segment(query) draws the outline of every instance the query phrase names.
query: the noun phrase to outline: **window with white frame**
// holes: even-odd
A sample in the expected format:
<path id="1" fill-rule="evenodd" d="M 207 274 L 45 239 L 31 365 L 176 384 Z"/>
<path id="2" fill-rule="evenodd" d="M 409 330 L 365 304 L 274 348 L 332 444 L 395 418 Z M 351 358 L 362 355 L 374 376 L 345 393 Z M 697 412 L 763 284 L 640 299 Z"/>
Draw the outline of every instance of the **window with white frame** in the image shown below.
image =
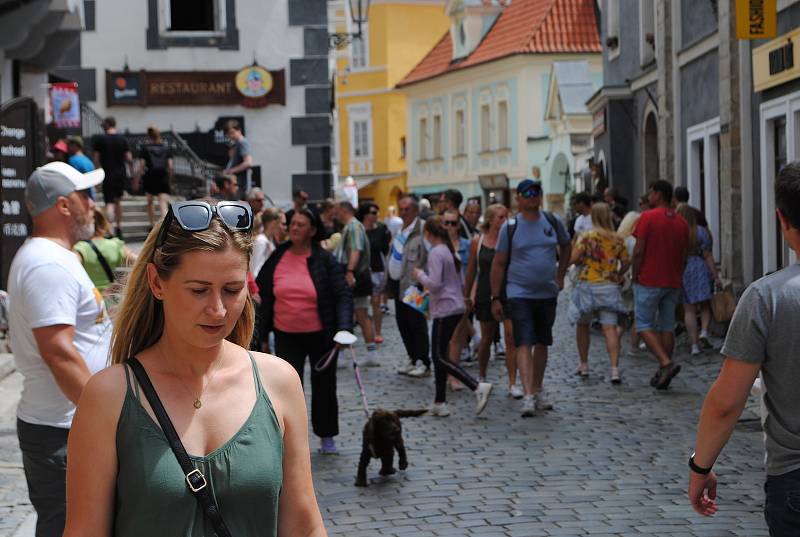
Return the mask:
<path id="1" fill-rule="evenodd" d="M 482 104 L 480 108 L 480 119 L 481 123 L 480 140 L 480 148 L 481 152 L 486 152 L 491 151 L 491 112 L 489 104 Z"/>
<path id="2" fill-rule="evenodd" d="M 363 69 L 369 66 L 369 43 L 367 29 L 367 25 L 362 25 L 362 36 L 359 38 L 354 38 L 351 44 L 351 61 L 350 65 L 352 69 Z"/>
<path id="3" fill-rule="evenodd" d="M 508 130 L 509 126 L 508 117 L 508 105 L 507 101 L 499 101 L 497 104 L 497 125 L 498 149 L 509 149 L 509 134 Z"/>
<path id="4" fill-rule="evenodd" d="M 652 0 L 639 0 L 639 40 L 640 62 L 642 66 L 649 64 L 655 59 L 655 37 L 656 21 L 655 2 Z"/>
<path id="5" fill-rule="evenodd" d="M 441 126 L 442 120 L 441 115 L 435 115 L 433 118 L 433 126 L 432 124 L 433 131 L 432 135 L 433 141 L 432 139 L 433 150 L 432 155 L 434 159 L 439 159 L 443 158 L 442 147 L 442 130 Z"/>
<path id="6" fill-rule="evenodd" d="M 620 52 L 620 0 L 608 0 L 607 6 L 606 25 L 606 45 L 609 50 L 609 59 L 613 59 L 619 56 Z"/>
<path id="7" fill-rule="evenodd" d="M 350 158 L 350 173 L 371 173 L 372 145 L 372 126 L 371 105 L 365 104 L 353 105 L 347 107 L 349 128 Z"/>
<path id="8" fill-rule="evenodd" d="M 786 163 L 800 159 L 800 91 L 763 103 L 760 107 L 760 123 L 761 205 L 762 269 L 764 274 L 783 268 L 797 261 L 796 256 L 784 238 L 775 210 L 774 184 L 779 171 Z"/>
<path id="9" fill-rule="evenodd" d="M 454 154 L 460 156 L 466 154 L 466 132 L 465 113 L 464 109 L 458 109 L 455 113 L 455 143 Z"/>
<path id="10" fill-rule="evenodd" d="M 713 250 L 714 258 L 719 261 L 721 253 L 720 248 L 721 243 L 720 228 L 721 219 L 720 204 L 721 195 L 719 173 L 719 140 L 720 128 L 719 117 L 708 122 L 690 127 L 687 131 L 687 146 L 688 156 L 687 185 L 690 195 L 690 204 L 700 209 L 706 217 L 713 242 Z"/>
<path id="11" fill-rule="evenodd" d="M 419 119 L 419 128 L 418 145 L 419 160 L 424 161 L 428 159 L 428 131 L 427 118 L 423 117 Z"/>

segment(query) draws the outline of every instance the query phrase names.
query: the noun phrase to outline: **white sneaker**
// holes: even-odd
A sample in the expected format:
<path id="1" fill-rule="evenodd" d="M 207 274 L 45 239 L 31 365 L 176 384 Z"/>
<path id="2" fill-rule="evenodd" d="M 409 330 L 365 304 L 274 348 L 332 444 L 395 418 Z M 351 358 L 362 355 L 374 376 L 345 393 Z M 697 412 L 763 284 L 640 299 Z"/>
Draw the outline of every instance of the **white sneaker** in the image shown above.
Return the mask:
<path id="1" fill-rule="evenodd" d="M 702 348 L 708 349 L 712 349 L 713 345 L 710 340 L 709 334 L 705 331 L 701 331 L 699 335 L 699 343 Z"/>
<path id="2" fill-rule="evenodd" d="M 639 350 L 645 352 L 647 351 L 647 346 L 645 342 L 641 340 L 638 346 Z"/>
<path id="3" fill-rule="evenodd" d="M 412 377 L 418 378 L 425 377 L 430 377 L 431 373 L 430 367 L 425 366 L 425 365 L 421 363 L 415 367 L 410 371 L 407 374 Z"/>
<path id="4" fill-rule="evenodd" d="M 691 355 L 694 356 L 700 355 L 702 352 L 698 345 L 696 344 L 692 344 L 691 347 Z"/>
<path id="5" fill-rule="evenodd" d="M 493 386 L 491 383 L 481 382 L 475 391 L 476 399 L 476 415 L 481 414 L 485 407 L 488 402 L 490 394 L 492 390 Z"/>
<path id="6" fill-rule="evenodd" d="M 429 407 L 428 411 L 428 415 L 439 417 L 446 417 L 450 415 L 450 412 L 448 408 L 446 401 L 445 403 L 434 403 Z"/>
<path id="7" fill-rule="evenodd" d="M 508 392 L 508 396 L 515 399 L 522 399 L 524 396 L 524 391 L 521 386 L 516 384 L 509 387 Z"/>
<path id="8" fill-rule="evenodd" d="M 533 396 L 524 396 L 522 403 L 521 417 L 534 417 L 536 414 L 536 410 L 534 398 Z"/>
<path id="9" fill-rule="evenodd" d="M 545 394 L 544 389 L 543 389 L 538 393 L 533 396 L 535 401 L 535 406 L 537 410 L 553 410 L 553 405 L 548 399 Z"/>
<path id="10" fill-rule="evenodd" d="M 415 369 L 415 364 L 410 358 L 407 362 L 397 369 L 397 373 L 403 375 L 409 375 L 409 373 Z"/>
<path id="11" fill-rule="evenodd" d="M 495 356 L 499 357 L 500 356 L 505 356 L 506 352 L 506 350 L 502 340 L 501 340 L 494 344 L 494 352 Z"/>
<path id="12" fill-rule="evenodd" d="M 368 353 L 367 357 L 360 361 L 358 365 L 361 367 L 376 367 L 380 366 L 380 363 L 376 357 Z"/>
<path id="13" fill-rule="evenodd" d="M 466 364 L 471 364 L 474 359 L 473 355 L 471 351 L 468 347 L 466 347 L 461 350 L 460 357 L 460 361 Z"/>

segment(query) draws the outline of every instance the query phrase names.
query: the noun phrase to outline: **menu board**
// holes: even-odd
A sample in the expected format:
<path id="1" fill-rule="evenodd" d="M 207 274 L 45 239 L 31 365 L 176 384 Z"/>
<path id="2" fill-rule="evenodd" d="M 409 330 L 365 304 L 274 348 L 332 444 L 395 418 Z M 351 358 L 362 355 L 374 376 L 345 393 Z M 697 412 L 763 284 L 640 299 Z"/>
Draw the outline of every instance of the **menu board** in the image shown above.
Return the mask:
<path id="1" fill-rule="evenodd" d="M 37 107 L 33 100 L 26 98 L 11 100 L 0 109 L 0 177 L 2 181 L 0 191 L 2 202 L 2 222 L 0 242 L 0 287 L 6 290 L 8 274 L 11 262 L 16 252 L 30 233 L 30 218 L 25 205 L 24 197 L 27 180 L 38 161 L 38 147 L 35 142 L 37 136 L 36 127 Z"/>

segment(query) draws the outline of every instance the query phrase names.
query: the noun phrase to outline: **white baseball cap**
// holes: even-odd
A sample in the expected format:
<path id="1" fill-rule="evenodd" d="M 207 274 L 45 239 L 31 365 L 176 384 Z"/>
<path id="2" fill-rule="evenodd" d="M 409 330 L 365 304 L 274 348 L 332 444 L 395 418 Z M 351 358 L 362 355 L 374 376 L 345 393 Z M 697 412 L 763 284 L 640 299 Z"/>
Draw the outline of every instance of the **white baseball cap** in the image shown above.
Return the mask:
<path id="1" fill-rule="evenodd" d="M 36 217 L 54 205 L 60 196 L 67 196 L 73 192 L 85 190 L 98 185 L 103 182 L 105 174 L 102 168 L 85 173 L 80 172 L 67 163 L 59 161 L 54 161 L 38 168 L 33 172 L 28 180 L 25 191 L 26 205 L 31 216 Z"/>

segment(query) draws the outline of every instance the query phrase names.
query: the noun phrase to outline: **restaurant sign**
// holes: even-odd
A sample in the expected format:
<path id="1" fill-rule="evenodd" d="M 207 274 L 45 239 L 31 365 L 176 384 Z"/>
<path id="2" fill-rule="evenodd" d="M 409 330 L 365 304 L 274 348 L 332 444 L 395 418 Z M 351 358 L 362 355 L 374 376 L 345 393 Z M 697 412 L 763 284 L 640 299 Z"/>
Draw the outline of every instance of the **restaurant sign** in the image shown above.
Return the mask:
<path id="1" fill-rule="evenodd" d="M 270 71 L 254 64 L 238 71 L 140 71 L 106 72 L 106 95 L 108 105 L 165 106 L 239 105 L 256 108 L 274 104 L 286 105 L 285 70 Z"/>

